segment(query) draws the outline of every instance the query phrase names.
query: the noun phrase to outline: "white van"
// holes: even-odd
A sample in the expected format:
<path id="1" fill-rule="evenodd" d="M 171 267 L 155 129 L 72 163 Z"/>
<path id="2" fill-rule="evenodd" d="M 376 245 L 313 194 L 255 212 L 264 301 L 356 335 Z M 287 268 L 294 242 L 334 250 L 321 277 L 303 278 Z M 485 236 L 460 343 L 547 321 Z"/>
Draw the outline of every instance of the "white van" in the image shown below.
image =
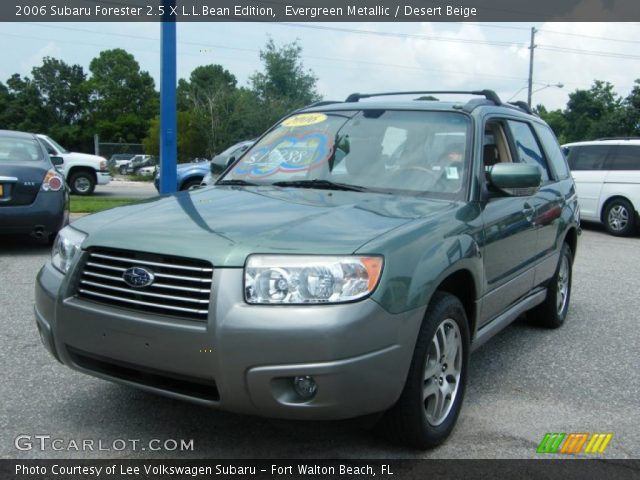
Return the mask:
<path id="1" fill-rule="evenodd" d="M 640 207 L 640 139 L 630 138 L 608 139 L 571 143 L 562 146 L 575 181 L 580 205 L 581 218 L 588 221 L 602 222 L 610 234 L 620 236 L 629 235 L 633 233 L 638 223 Z"/>
<path id="2" fill-rule="evenodd" d="M 64 163 L 59 168 L 63 173 L 72 192 L 77 195 L 89 195 L 93 193 L 96 185 L 107 185 L 112 179 L 108 169 L 107 162 L 105 158 L 98 156 L 84 153 L 70 152 L 46 135 L 38 134 L 37 137 L 49 154 L 51 156 L 63 157 Z"/>

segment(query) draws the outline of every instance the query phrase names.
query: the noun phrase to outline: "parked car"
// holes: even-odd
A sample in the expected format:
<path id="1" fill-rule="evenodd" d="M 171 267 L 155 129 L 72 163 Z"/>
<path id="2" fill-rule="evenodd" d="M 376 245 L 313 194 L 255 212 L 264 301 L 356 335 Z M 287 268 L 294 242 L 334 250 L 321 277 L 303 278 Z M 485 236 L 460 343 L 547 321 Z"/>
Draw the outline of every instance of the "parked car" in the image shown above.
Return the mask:
<path id="1" fill-rule="evenodd" d="M 30 234 L 36 237 L 51 240 L 57 235 L 58 231 L 69 223 L 69 199 L 63 175 L 55 169 L 55 165 L 61 165 L 63 160 L 60 156 L 49 157 L 43 146 L 33 134 L 14 131 L 0 130 L 0 234 Z"/>
<path id="2" fill-rule="evenodd" d="M 63 159 L 63 163 L 57 167 L 62 171 L 71 190 L 71 192 L 77 195 L 90 195 L 94 192 L 96 185 L 105 185 L 109 183 L 112 178 L 108 170 L 107 160 L 103 157 L 84 153 L 70 152 L 46 135 L 38 134 L 37 138 L 46 150 L 49 155 L 59 157 Z"/>
<path id="3" fill-rule="evenodd" d="M 118 171 L 119 167 L 129 162 L 136 154 L 130 153 L 124 153 L 122 154 L 113 154 L 109 159 L 107 163 L 109 168 L 114 168 Z"/>
<path id="4" fill-rule="evenodd" d="M 63 363 L 84 373 L 199 404 L 236 412 L 294 419 L 340 419 L 383 412 L 380 427 L 396 440 L 422 449 L 442 443 L 454 428 L 464 398 L 470 353 L 525 312 L 538 325 L 557 329 L 566 321 L 570 300 L 573 262 L 579 233 L 577 199 L 573 180 L 552 129 L 525 106 L 505 105 L 493 91 L 482 90 L 467 102 L 397 100 L 359 102 L 364 97 L 398 94 L 352 95 L 344 102 L 324 103 L 295 112 L 271 129 L 210 188 L 164 196 L 79 219 L 61 233 L 52 257 L 38 274 L 35 314 L 45 347 Z M 435 141 L 445 134 L 456 142 Z M 390 159 L 401 144 L 404 151 Z"/>
<path id="5" fill-rule="evenodd" d="M 210 171 L 206 174 L 201 183 L 201 186 L 206 186 L 213 185 L 217 176 L 225 170 L 255 143 L 255 139 L 240 142 L 233 145 L 213 158 L 210 165 Z"/>
<path id="6" fill-rule="evenodd" d="M 150 155 L 136 155 L 127 163 L 120 166 L 119 169 L 119 173 L 123 175 L 137 175 L 139 170 L 142 168 L 151 166 L 155 167 L 158 163 L 157 157 Z"/>
<path id="7" fill-rule="evenodd" d="M 150 176 L 152 177 L 156 175 L 158 170 L 158 166 L 153 165 L 155 166 L 149 166 L 140 168 L 137 173 L 137 175 L 144 176 Z"/>
<path id="8" fill-rule="evenodd" d="M 191 189 L 200 185 L 203 179 L 210 170 L 210 162 L 190 162 L 190 163 L 177 164 L 177 190 L 179 191 Z M 159 169 L 155 176 L 154 183 L 156 190 L 160 192 L 160 179 L 161 171 Z"/>
<path id="9" fill-rule="evenodd" d="M 581 215 L 584 220 L 602 223 L 611 235 L 624 236 L 632 234 L 638 225 L 640 208 L 640 138 L 623 138 L 580 142 L 563 145 L 563 149 L 568 158 L 568 163 L 575 181 L 581 208 Z"/>

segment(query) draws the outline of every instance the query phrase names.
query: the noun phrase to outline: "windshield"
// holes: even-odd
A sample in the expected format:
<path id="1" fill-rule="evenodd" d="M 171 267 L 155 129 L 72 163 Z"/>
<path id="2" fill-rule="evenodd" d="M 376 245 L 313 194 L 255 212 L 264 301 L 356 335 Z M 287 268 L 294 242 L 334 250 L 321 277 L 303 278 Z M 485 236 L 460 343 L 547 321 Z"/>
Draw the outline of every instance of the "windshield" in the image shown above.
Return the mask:
<path id="1" fill-rule="evenodd" d="M 64 154 L 69 153 L 67 150 L 52 139 L 51 138 L 47 136 L 46 138 L 48 142 L 52 144 L 60 154 Z"/>
<path id="2" fill-rule="evenodd" d="M 331 183 L 356 187 L 360 190 L 401 191 L 416 193 L 457 194 L 464 191 L 469 162 L 467 148 L 470 131 L 470 121 L 466 115 L 454 112 L 403 111 L 392 110 L 365 110 L 298 114 L 287 118 L 252 147 L 221 181 L 238 184 L 275 184 L 282 186 L 318 188 L 331 188 Z"/>

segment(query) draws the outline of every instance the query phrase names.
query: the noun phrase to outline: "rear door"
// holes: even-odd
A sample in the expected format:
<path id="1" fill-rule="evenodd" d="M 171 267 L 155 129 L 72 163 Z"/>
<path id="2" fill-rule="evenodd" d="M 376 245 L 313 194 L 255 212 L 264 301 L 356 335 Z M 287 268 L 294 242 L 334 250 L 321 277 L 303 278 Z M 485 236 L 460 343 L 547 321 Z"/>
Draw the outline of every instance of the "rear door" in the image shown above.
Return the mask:
<path id="1" fill-rule="evenodd" d="M 568 161 L 571 172 L 575 182 L 580 205 L 581 216 L 587 220 L 600 221 L 600 211 L 599 207 L 601 194 L 607 175 L 606 164 L 612 148 L 611 145 L 606 145 L 580 145 L 569 147 Z"/>
<path id="2" fill-rule="evenodd" d="M 16 206 L 29 205 L 35 201 L 46 173 L 52 167 L 48 159 L 35 139 L 27 139 L 1 136 L 0 141 L 0 206 Z"/>
<path id="3" fill-rule="evenodd" d="M 640 210 L 640 145 L 615 145 L 610 154 L 607 163 L 607 173 L 604 187 L 603 188 L 601 206 L 606 199 L 616 195 L 623 196 L 628 199 L 633 203 L 636 210 Z"/>

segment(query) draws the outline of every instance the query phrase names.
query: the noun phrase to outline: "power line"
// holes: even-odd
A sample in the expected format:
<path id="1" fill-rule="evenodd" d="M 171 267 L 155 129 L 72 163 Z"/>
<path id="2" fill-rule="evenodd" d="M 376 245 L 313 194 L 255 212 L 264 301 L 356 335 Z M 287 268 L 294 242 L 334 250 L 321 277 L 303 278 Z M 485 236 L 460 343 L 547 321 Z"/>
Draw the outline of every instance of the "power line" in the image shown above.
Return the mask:
<path id="1" fill-rule="evenodd" d="M 636 55 L 617 53 L 613 52 L 599 51 L 576 49 L 564 47 L 558 47 L 554 46 L 541 44 L 537 46 L 541 49 L 551 51 L 567 53 L 587 55 L 607 57 L 622 59 L 640 60 L 640 56 Z"/>
<path id="2" fill-rule="evenodd" d="M 629 40 L 598 36 L 583 34 L 555 31 L 554 30 L 540 29 L 539 31 L 541 32 L 567 36 L 594 39 L 605 41 L 610 41 L 615 42 L 636 44 L 640 44 L 640 40 Z"/>

